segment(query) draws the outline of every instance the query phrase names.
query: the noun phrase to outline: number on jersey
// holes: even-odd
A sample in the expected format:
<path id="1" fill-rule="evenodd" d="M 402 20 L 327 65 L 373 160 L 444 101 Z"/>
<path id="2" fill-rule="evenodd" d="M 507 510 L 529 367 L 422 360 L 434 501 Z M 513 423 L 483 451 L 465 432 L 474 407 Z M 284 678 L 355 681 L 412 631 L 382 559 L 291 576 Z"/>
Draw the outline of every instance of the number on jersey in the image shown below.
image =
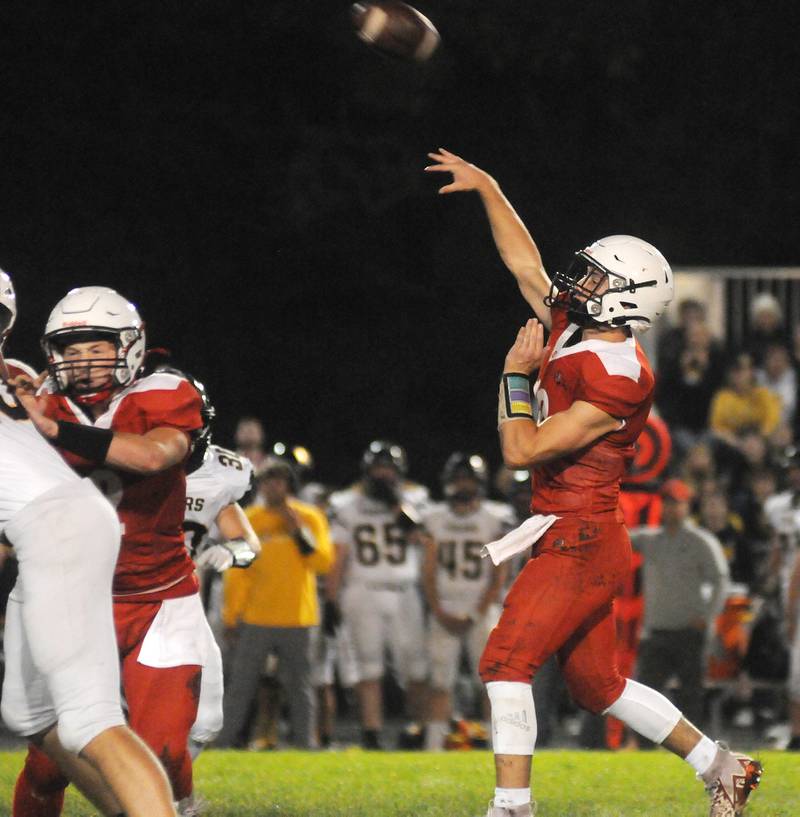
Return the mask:
<path id="1" fill-rule="evenodd" d="M 354 531 L 355 551 L 356 558 L 361 565 L 371 567 L 384 561 L 392 565 L 405 564 L 407 552 L 407 541 L 405 535 L 400 527 L 392 523 L 388 523 L 383 525 L 363 524 L 357 526 Z"/>
<path id="2" fill-rule="evenodd" d="M 446 540 L 438 542 L 438 560 L 440 567 L 446 571 L 452 580 L 460 579 L 476 580 L 481 577 L 483 564 L 480 554 L 484 543 L 468 540 Z"/>

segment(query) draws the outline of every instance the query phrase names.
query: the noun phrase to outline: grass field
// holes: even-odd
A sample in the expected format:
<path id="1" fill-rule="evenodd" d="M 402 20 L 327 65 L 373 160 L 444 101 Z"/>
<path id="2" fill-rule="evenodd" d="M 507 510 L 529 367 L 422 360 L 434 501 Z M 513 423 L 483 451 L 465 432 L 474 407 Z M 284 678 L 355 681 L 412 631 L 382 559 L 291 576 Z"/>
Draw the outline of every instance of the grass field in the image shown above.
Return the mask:
<path id="1" fill-rule="evenodd" d="M 338 752 L 301 753 L 297 752 L 258 753 L 210 751 L 199 757 L 195 771 L 196 788 L 208 801 L 207 817 L 394 817 L 483 817 L 493 789 L 492 760 L 488 752 L 412 753 L 366 753 L 355 749 Z M 619 753 L 542 750 L 534 758 L 534 796 L 539 802 L 539 817 L 705 817 L 708 807 L 706 794 L 688 766 L 665 752 Z M 747 810 L 748 817 L 797 817 L 800 813 L 800 754 L 769 751 L 759 755 L 766 768 L 763 781 Z M 0 753 L 0 815 L 9 815 L 14 780 L 22 762 L 22 752 Z M 96 813 L 78 794 L 69 791 L 64 817 L 87 817 Z"/>

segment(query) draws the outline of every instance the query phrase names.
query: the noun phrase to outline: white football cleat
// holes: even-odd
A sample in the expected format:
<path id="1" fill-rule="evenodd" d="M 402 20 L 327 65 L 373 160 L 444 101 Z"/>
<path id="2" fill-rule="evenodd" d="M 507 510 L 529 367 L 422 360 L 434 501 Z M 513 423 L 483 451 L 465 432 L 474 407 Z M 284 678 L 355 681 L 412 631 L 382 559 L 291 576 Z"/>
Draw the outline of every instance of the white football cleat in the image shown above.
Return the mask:
<path id="1" fill-rule="evenodd" d="M 194 793 L 175 804 L 178 817 L 197 817 L 207 811 L 208 806 L 208 802 L 201 796 Z"/>
<path id="2" fill-rule="evenodd" d="M 486 817 L 535 817 L 537 805 L 535 801 L 524 805 L 503 807 L 494 805 L 494 801 L 490 801 L 488 811 Z"/>
<path id="3" fill-rule="evenodd" d="M 718 744 L 717 754 L 708 771 L 702 776 L 711 799 L 709 817 L 740 817 L 743 813 L 750 794 L 759 784 L 763 769 L 760 762 L 746 755 L 732 752 Z"/>

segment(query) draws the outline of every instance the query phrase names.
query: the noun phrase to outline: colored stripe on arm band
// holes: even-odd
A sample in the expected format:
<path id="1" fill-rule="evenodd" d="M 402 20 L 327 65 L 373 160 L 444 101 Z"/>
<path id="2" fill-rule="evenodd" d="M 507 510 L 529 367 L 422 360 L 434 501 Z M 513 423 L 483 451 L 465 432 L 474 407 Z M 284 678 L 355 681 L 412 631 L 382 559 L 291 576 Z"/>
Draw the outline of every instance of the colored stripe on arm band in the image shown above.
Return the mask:
<path id="1" fill-rule="evenodd" d="M 527 375 L 515 373 L 503 374 L 500 386 L 498 413 L 498 424 L 511 419 L 521 418 L 534 419 L 529 379 Z"/>

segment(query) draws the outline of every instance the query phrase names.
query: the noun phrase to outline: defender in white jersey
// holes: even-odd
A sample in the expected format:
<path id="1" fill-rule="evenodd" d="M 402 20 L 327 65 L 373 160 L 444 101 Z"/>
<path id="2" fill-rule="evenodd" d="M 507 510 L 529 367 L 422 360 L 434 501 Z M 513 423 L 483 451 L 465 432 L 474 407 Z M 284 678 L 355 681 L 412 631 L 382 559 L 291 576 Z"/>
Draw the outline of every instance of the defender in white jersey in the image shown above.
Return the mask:
<path id="1" fill-rule="evenodd" d="M 97 806 L 131 815 L 174 815 L 169 787 L 163 771 L 147 748 L 125 725 L 119 694 L 119 668 L 111 605 L 111 583 L 120 543 L 120 526 L 114 510 L 89 480 L 79 478 L 29 421 L 18 394 L 33 395 L 36 373 L 18 361 L 4 361 L 0 352 L 0 533 L 14 549 L 19 563 L 19 577 L 8 603 L 4 637 L 6 665 L 2 696 L 2 717 L 11 730 L 35 742 L 73 774 L 78 783 L 98 790 Z M 9 275 L 0 271 L 0 351 L 16 318 L 16 296 Z"/>
<path id="2" fill-rule="evenodd" d="M 442 475 L 442 485 L 446 501 L 425 514 L 422 521 L 426 536 L 426 548 L 423 569 L 423 587 L 432 616 L 428 639 L 431 668 L 430 677 L 429 720 L 426 730 L 425 749 L 443 750 L 452 712 L 451 698 L 463 650 L 478 683 L 478 662 L 489 634 L 500 616 L 500 599 L 507 572 L 506 564 L 495 568 L 490 560 L 480 558 L 483 545 L 501 537 L 516 525 L 511 507 L 483 499 L 488 481 L 488 467 L 482 455 L 456 452 L 447 459 Z M 483 718 L 488 721 L 488 700 L 483 701 Z"/>
<path id="3" fill-rule="evenodd" d="M 167 371 L 185 378 L 195 387 L 201 398 L 203 427 L 198 435 L 186 467 L 186 504 L 183 527 L 186 546 L 194 559 L 201 577 L 201 590 L 204 600 L 221 584 L 214 578 L 231 567 L 246 568 L 260 552 L 260 543 L 238 502 L 252 486 L 253 468 L 248 458 L 211 443 L 211 425 L 216 413 L 204 385 L 185 372 L 168 367 L 161 367 L 158 371 Z M 216 738 L 223 725 L 223 669 L 221 652 L 208 622 L 204 620 L 206 627 L 206 660 L 202 670 L 197 716 L 189 735 L 189 751 L 194 761 L 205 746 Z"/>
<path id="4" fill-rule="evenodd" d="M 374 440 L 362 458 L 363 477 L 359 485 L 331 498 L 333 513 L 331 528 L 334 541 L 347 558 L 337 561 L 338 575 L 331 578 L 331 593 L 335 596 L 338 578 L 342 582 L 341 605 L 344 622 L 352 636 L 358 668 L 359 681 L 357 686 L 365 748 L 379 748 L 383 719 L 381 686 L 386 648 L 390 651 L 394 670 L 406 690 L 409 716 L 416 721 L 421 717 L 426 688 L 427 662 L 425 653 L 423 612 L 419 586 L 421 560 L 418 535 L 414 532 L 423 506 L 418 492 L 416 505 L 403 490 L 403 481 L 407 468 L 405 452 L 398 444 Z"/>
<path id="5" fill-rule="evenodd" d="M 220 607 L 209 600 L 221 591 L 221 583 L 214 578 L 231 567 L 248 567 L 260 550 L 260 543 L 238 502 L 250 488 L 253 470 L 251 463 L 244 457 L 215 445 L 209 445 L 201 465 L 187 476 L 186 512 L 184 526 L 187 542 L 193 549 L 202 578 L 202 593 L 207 611 Z M 223 670 L 220 650 L 210 626 L 208 659 L 202 675 L 197 717 L 190 732 L 189 750 L 194 761 L 203 747 L 215 739 L 223 725 Z"/>

